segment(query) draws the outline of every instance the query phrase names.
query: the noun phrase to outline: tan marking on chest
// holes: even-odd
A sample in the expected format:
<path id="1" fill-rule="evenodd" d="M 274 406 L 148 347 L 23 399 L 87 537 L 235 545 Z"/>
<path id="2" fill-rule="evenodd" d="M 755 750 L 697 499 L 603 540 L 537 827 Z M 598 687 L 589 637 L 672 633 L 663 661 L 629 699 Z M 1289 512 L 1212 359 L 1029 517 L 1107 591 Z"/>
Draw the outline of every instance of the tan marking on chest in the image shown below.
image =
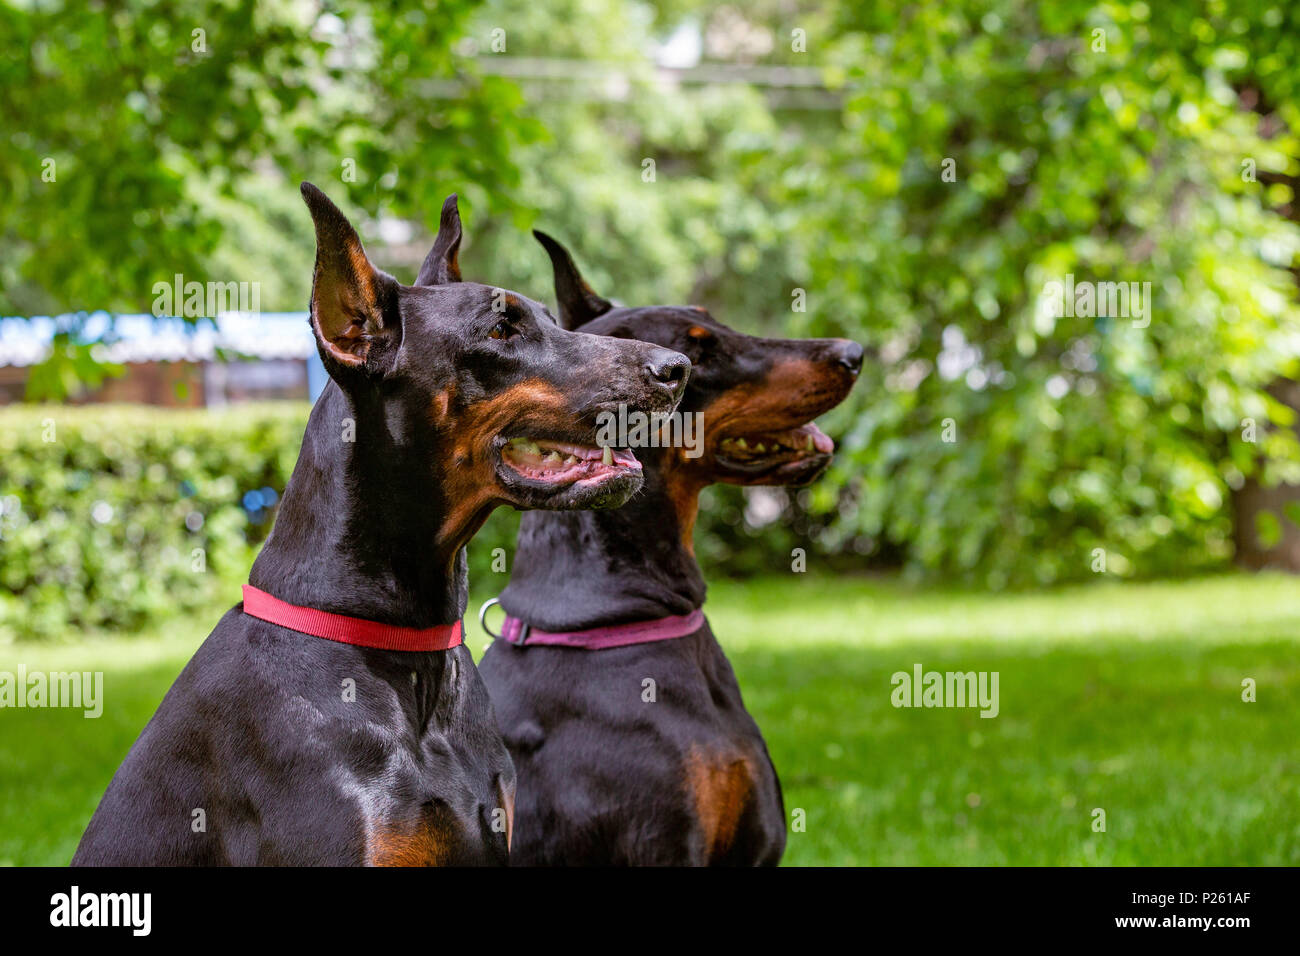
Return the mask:
<path id="1" fill-rule="evenodd" d="M 417 817 L 408 821 L 395 821 L 391 819 L 376 821 L 370 826 L 366 851 L 368 865 L 375 866 L 407 867 L 444 865 L 448 860 L 454 837 L 432 809 L 424 809 Z"/>
<path id="2" fill-rule="evenodd" d="M 685 776 L 687 789 L 693 801 L 694 810 L 705 840 L 709 858 L 714 859 L 726 853 L 734 842 L 741 818 L 752 798 L 757 777 L 750 756 L 740 751 L 711 751 L 692 746 L 685 762 Z"/>

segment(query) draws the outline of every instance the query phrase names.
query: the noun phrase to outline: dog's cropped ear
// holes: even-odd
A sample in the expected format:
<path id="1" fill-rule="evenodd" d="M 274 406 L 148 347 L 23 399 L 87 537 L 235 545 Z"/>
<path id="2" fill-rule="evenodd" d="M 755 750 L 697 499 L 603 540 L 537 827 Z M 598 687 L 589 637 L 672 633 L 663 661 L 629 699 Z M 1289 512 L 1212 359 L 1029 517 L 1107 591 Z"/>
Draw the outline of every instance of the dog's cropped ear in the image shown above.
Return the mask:
<path id="1" fill-rule="evenodd" d="M 533 234 L 546 250 L 552 262 L 561 325 L 568 330 L 574 330 L 609 311 L 613 304 L 596 294 L 583 279 L 567 250 L 554 239 L 541 231 L 534 230 Z"/>
<path id="2" fill-rule="evenodd" d="M 395 280 L 375 268 L 368 259 L 355 230 L 344 215 L 320 189 L 304 181 L 301 192 L 313 218 L 317 243 L 311 302 L 311 323 L 328 368 L 330 360 L 344 367 L 360 368 L 377 359 L 377 354 L 399 339 L 397 309 L 385 309 L 385 304 L 393 298 Z"/>
<path id="3" fill-rule="evenodd" d="M 432 248 L 423 263 L 416 280 L 416 286 L 429 286 L 461 282 L 461 277 L 458 262 L 458 256 L 462 235 L 462 228 L 458 210 L 458 196 L 452 193 L 444 202 L 441 213 L 439 230 Z"/>

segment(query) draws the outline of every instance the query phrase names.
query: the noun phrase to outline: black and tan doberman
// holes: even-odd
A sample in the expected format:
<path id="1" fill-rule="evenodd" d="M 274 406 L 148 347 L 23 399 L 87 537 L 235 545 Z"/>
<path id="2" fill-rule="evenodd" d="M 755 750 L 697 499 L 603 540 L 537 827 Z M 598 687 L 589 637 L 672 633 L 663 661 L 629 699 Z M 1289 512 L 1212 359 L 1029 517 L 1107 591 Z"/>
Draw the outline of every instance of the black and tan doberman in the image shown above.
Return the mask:
<path id="1" fill-rule="evenodd" d="M 444 206 L 437 240 L 412 287 L 372 267 L 351 224 L 320 190 L 302 185 L 318 237 L 310 320 L 331 381 L 314 407 L 273 531 L 252 568 L 244 602 L 227 613 L 181 673 L 110 783 L 73 857 L 77 865 L 354 865 L 503 864 L 507 862 L 515 777 L 485 689 L 459 633 L 468 590 L 464 546 L 495 506 L 572 509 L 619 506 L 642 485 L 640 464 L 628 454 L 609 461 L 593 441 L 595 416 L 622 403 L 666 412 L 680 399 L 689 363 L 670 349 L 564 331 L 536 301 L 459 278 L 461 228 L 454 195 Z M 532 450 L 539 445 L 566 450 L 559 467 L 533 468 Z"/>
<path id="2" fill-rule="evenodd" d="M 746 710 L 732 669 L 701 612 L 706 588 L 692 549 L 698 494 L 711 483 L 795 486 L 813 481 L 831 461 L 834 444 L 811 421 L 846 398 L 864 361 L 862 347 L 848 340 L 787 340 L 741 335 L 695 307 L 616 308 L 588 288 L 564 248 L 539 232 L 554 265 L 561 320 L 567 328 L 659 344 L 688 354 L 694 367 L 678 415 L 703 414 L 703 446 L 638 449 L 645 470 L 645 488 L 621 509 L 596 513 L 524 515 L 511 580 L 500 596 L 507 623 L 480 663 L 519 777 L 512 862 L 525 864 L 770 865 L 778 862 L 785 846 L 786 822 L 779 782 L 758 726 Z"/>

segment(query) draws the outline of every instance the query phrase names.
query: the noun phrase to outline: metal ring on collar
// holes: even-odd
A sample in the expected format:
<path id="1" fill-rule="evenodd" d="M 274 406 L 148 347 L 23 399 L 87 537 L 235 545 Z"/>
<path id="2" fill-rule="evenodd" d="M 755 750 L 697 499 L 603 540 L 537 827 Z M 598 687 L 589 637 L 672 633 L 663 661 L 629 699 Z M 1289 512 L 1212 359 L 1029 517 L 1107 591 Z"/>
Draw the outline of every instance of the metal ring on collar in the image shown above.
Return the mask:
<path id="1" fill-rule="evenodd" d="M 484 602 L 481 607 L 479 614 L 479 623 L 484 632 L 488 634 L 494 640 L 502 639 L 502 635 L 491 631 L 486 624 L 486 616 L 487 612 L 491 607 L 500 603 L 499 599 L 495 597 Z"/>

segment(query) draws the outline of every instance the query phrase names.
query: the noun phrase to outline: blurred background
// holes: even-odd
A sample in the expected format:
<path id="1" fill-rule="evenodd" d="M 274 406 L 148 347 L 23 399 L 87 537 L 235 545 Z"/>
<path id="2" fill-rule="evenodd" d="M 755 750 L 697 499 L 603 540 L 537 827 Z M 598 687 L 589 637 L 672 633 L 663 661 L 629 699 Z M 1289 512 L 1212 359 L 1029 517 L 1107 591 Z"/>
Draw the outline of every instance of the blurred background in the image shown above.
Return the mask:
<path id="1" fill-rule="evenodd" d="M 110 775 L 188 655 L 230 604 L 272 522 L 322 375 L 305 318 L 315 240 L 296 185 L 316 181 L 357 224 L 373 262 L 412 282 L 448 192 L 461 195 L 464 276 L 553 302 L 550 263 L 528 232 L 538 226 L 566 243 L 594 289 L 625 304 L 702 304 L 736 329 L 769 335 L 854 337 L 879 349 L 849 400 L 821 423 L 840 446 L 832 471 L 809 490 L 710 488 L 695 533 L 714 621 L 808 833 L 791 835 L 790 863 L 1300 863 L 1300 787 L 1294 753 L 1300 624 L 1300 308 L 1297 304 L 1300 10 L 1285 2 L 954 2 L 455 0 L 430 6 L 269 0 L 0 3 L 0 570 L 0 666 L 106 668 L 109 706 L 99 722 L 56 711 L 0 713 L 7 798 L 0 810 L 0 861 L 64 863 Z M 887 675 L 921 662 L 1003 671 L 1002 717 L 892 710 Z M 506 582 L 518 515 L 499 511 L 470 546 L 473 609 Z M 1145 288 L 1146 319 L 1050 306 L 1047 289 L 1065 281 Z M 1088 828 L 1092 808 L 1120 809 L 1109 838 Z M 1243 678 L 1269 682 L 1254 704 L 1240 700 Z M 807 551 L 807 572 L 792 572 L 793 549 Z"/>

